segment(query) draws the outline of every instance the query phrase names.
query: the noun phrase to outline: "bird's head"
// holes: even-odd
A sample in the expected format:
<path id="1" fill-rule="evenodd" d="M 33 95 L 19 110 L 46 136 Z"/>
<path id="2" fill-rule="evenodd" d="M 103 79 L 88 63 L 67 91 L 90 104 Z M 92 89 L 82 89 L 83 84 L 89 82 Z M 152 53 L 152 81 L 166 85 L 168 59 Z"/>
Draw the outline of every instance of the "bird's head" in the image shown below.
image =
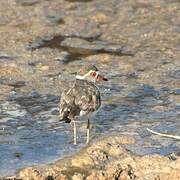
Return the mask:
<path id="1" fill-rule="evenodd" d="M 107 81 L 109 80 L 102 75 L 100 73 L 96 67 L 97 66 L 95 66 L 91 64 L 87 65 L 86 65 L 82 67 L 79 71 L 76 76 L 76 79 L 86 80 L 90 82 L 94 82 L 95 83 L 97 81 Z"/>

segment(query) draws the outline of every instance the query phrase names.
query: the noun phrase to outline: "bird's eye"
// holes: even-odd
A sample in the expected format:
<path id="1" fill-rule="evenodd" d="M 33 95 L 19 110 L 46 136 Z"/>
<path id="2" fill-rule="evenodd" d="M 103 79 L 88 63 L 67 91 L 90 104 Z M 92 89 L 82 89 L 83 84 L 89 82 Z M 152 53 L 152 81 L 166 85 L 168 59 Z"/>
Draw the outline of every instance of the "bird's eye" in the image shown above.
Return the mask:
<path id="1" fill-rule="evenodd" d="M 96 72 L 93 72 L 92 71 L 91 76 L 95 77 L 96 76 Z"/>

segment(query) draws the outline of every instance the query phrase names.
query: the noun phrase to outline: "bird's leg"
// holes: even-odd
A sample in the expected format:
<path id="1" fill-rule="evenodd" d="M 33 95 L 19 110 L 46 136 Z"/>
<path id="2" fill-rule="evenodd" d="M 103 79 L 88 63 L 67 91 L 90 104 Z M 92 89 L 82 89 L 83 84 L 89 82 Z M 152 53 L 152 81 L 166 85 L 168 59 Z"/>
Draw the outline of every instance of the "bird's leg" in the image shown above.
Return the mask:
<path id="1" fill-rule="evenodd" d="M 77 143 L 77 132 L 76 123 L 74 119 L 73 122 L 74 127 L 72 128 L 74 128 L 73 131 L 74 144 L 76 145 Z"/>
<path id="2" fill-rule="evenodd" d="M 86 143 L 88 144 L 89 143 L 90 131 L 90 121 L 88 117 L 87 126 L 87 138 Z"/>

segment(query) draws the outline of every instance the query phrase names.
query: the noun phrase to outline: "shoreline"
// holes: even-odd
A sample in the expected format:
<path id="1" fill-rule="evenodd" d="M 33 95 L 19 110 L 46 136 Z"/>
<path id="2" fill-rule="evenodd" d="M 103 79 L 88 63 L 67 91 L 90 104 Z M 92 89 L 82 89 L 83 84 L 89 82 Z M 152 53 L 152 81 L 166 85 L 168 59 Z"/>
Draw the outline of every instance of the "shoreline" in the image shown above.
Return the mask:
<path id="1" fill-rule="evenodd" d="M 90 180 L 97 179 L 160 179 L 164 180 L 168 179 L 171 180 L 180 178 L 180 157 L 176 156 L 170 157 L 162 156 L 157 154 L 140 156 L 133 153 L 123 147 L 123 145 L 131 144 L 135 144 L 136 140 L 132 137 L 119 135 L 113 135 L 109 137 L 105 137 L 92 143 L 88 146 L 84 148 L 77 153 L 69 157 L 55 161 L 54 163 L 38 165 L 30 167 L 23 168 L 17 172 L 16 176 L 6 177 L 3 178 L 18 179 L 31 179 L 35 180 L 52 179 L 60 179 L 67 180 L 65 179 L 81 180 L 85 179 Z"/>

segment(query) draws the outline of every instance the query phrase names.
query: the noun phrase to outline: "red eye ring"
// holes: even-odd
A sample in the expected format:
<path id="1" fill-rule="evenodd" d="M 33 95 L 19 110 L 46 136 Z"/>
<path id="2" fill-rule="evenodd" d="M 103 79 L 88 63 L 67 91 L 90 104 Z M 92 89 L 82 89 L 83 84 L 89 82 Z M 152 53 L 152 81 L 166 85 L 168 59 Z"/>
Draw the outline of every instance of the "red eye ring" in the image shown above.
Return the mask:
<path id="1" fill-rule="evenodd" d="M 96 76 L 96 72 L 91 72 L 91 76 L 95 77 Z"/>

